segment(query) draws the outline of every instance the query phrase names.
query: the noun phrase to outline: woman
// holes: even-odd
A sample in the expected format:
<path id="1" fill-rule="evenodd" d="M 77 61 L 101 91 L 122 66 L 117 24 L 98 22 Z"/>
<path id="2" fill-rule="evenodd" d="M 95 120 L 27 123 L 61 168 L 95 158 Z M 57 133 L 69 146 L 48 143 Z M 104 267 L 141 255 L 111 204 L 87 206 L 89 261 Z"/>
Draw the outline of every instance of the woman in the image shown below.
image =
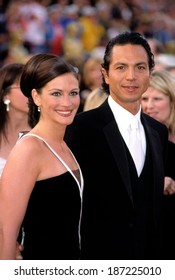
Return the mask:
<path id="1" fill-rule="evenodd" d="M 83 111 L 87 111 L 91 109 L 93 109 L 99 106 L 107 99 L 108 95 L 101 87 L 99 87 L 95 89 L 90 93 L 89 94 L 86 99 L 84 104 Z"/>
<path id="2" fill-rule="evenodd" d="M 64 141 L 64 135 L 67 125 L 71 124 L 77 111 L 80 102 L 79 91 L 79 84 L 77 70 L 72 66 L 57 56 L 52 54 L 39 54 L 32 57 L 25 66 L 22 74 L 20 83 L 23 94 L 28 97 L 29 105 L 29 122 L 33 129 L 19 140 L 10 155 L 2 175 L 2 181 L 0 189 L 0 259 L 15 259 L 16 241 L 22 221 L 25 235 L 23 257 L 25 259 L 78 259 L 80 247 L 80 231 L 81 205 L 83 186 L 83 180 L 80 168 L 74 156 Z"/>
<path id="3" fill-rule="evenodd" d="M 85 62 L 82 68 L 81 83 L 80 89 L 81 103 L 81 108 L 83 111 L 84 104 L 86 99 L 91 92 L 95 89 L 101 86 L 102 81 L 101 66 L 101 59 L 93 57 L 89 57 Z"/>
<path id="4" fill-rule="evenodd" d="M 20 89 L 20 79 L 23 68 L 23 64 L 14 63 L 3 66 L 0 70 L 0 115 L 1 113 L 0 122 L 0 176 L 6 162 L 8 156 L 11 150 L 15 144 L 18 138 L 21 131 L 28 131 L 31 129 L 28 123 L 28 99 L 22 93 Z"/>
<path id="5" fill-rule="evenodd" d="M 164 70 L 154 71 L 150 80 L 150 85 L 147 90 L 142 96 L 142 111 L 154 118 L 163 123 L 167 126 L 169 132 L 168 151 L 166 170 L 165 184 L 164 189 L 164 210 L 163 233 L 163 240 L 162 259 L 175 259 L 175 242 L 171 241 L 171 246 L 167 246 L 167 241 L 170 237 L 175 235 L 175 228 L 174 224 L 175 216 L 175 169 L 174 167 L 175 163 L 175 81 L 174 77 L 168 71 Z"/>

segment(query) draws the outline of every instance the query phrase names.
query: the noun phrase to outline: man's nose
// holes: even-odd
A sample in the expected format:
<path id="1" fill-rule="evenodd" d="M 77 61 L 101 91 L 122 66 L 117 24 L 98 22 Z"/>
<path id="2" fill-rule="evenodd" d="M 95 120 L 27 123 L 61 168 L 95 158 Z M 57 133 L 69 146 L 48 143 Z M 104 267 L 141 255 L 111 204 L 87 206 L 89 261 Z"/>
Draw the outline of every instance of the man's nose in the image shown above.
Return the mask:
<path id="1" fill-rule="evenodd" d="M 128 68 L 127 73 L 127 79 L 129 80 L 133 80 L 135 77 L 135 70 L 132 68 Z"/>

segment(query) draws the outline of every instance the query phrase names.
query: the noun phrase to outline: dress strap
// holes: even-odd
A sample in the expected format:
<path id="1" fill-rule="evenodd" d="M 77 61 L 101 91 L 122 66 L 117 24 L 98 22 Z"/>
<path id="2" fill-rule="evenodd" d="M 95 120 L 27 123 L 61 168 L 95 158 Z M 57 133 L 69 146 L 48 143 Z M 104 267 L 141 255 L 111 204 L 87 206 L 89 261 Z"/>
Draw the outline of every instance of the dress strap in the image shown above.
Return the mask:
<path id="1" fill-rule="evenodd" d="M 71 174 L 76 181 L 78 185 L 80 192 L 82 198 L 83 184 L 83 178 L 81 169 L 75 157 L 70 149 L 69 150 L 71 153 L 78 167 L 80 174 L 80 176 L 81 186 L 78 180 L 72 171 L 69 167 L 65 162 L 56 152 L 48 143 L 45 139 L 35 134 L 30 133 L 26 133 L 28 134 L 23 135 L 21 139 L 28 136 L 32 136 L 37 138 L 44 142 L 46 145 L 51 151 L 59 160 Z"/>

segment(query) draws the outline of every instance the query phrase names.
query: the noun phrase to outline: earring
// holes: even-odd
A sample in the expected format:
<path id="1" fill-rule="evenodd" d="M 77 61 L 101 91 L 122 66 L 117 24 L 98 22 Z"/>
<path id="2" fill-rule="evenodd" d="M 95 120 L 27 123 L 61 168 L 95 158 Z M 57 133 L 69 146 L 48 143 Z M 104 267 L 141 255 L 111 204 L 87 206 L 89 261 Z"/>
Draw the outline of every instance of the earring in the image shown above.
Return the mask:
<path id="1" fill-rule="evenodd" d="M 38 105 L 38 112 L 40 112 L 40 107 Z"/>
<path id="2" fill-rule="evenodd" d="M 7 100 L 4 100 L 4 104 L 6 105 L 6 111 L 9 111 L 10 110 L 10 106 L 9 105 L 11 101 L 9 99 L 5 99 Z"/>

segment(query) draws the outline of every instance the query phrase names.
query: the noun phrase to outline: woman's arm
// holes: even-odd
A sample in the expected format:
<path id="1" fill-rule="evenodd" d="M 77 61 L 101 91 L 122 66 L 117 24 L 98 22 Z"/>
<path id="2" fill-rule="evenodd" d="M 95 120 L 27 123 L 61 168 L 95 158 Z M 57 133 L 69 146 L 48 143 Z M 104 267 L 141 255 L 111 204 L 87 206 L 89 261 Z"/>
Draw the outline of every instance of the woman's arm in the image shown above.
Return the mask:
<path id="1" fill-rule="evenodd" d="M 20 141 L 13 149 L 9 156 L 6 164 L 1 178 L 0 189 L 0 259 L 16 259 L 16 242 L 21 224 L 25 214 L 29 198 L 33 188 L 38 175 L 39 169 L 37 159 L 37 153 L 35 148 L 31 145 L 26 145 L 25 142 L 27 141 Z"/>

